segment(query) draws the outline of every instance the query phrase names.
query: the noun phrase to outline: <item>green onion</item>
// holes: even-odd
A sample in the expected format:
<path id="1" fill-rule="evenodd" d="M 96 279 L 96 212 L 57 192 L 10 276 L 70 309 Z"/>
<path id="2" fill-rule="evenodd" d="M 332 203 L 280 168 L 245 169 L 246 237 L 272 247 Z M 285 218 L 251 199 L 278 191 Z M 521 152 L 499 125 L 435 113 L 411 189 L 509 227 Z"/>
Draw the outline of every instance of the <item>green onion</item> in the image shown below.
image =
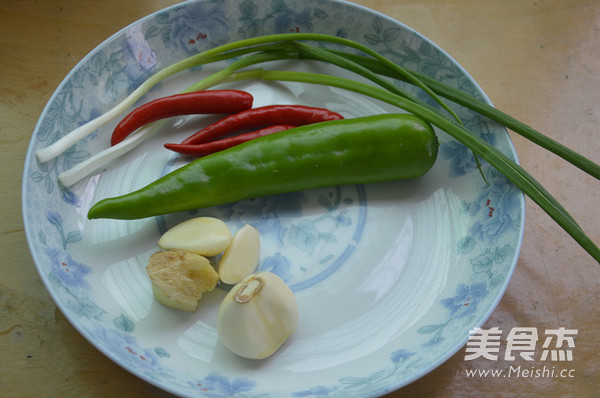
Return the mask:
<path id="1" fill-rule="evenodd" d="M 247 39 L 225 44 L 208 50 L 180 61 L 161 70 L 144 82 L 126 98 L 111 109 L 97 118 L 75 129 L 52 144 L 35 152 L 39 161 L 46 162 L 58 156 L 67 149 L 121 114 L 143 96 L 150 89 L 163 80 L 182 71 L 210 62 L 216 59 L 226 59 L 242 54 L 247 51 L 259 51 L 264 44 L 300 40 L 324 41 L 350 47 L 369 55 L 380 61 L 384 65 L 393 66 L 393 63 L 376 52 L 365 46 L 350 40 L 324 34 L 308 33 L 290 33 L 269 35 Z M 425 85 L 402 68 L 399 72 L 406 79 L 431 94 L 435 100 L 439 101 L 436 95 Z M 441 105 L 445 107 L 444 103 L 440 101 Z"/>
<path id="2" fill-rule="evenodd" d="M 106 149 L 92 156 L 69 169 L 60 173 L 57 178 L 63 186 L 68 187 L 73 185 L 109 162 L 130 151 L 152 136 L 164 125 L 165 121 L 161 120 L 150 124 L 141 128 L 116 145 L 110 146 Z M 276 52 L 270 53 L 265 52 L 251 55 L 233 63 L 219 72 L 215 73 L 185 89 L 183 92 L 188 92 L 204 90 L 224 82 L 229 81 L 231 75 L 237 70 L 257 63 L 261 63 L 281 59 L 281 54 Z M 217 62 L 225 57 L 215 57 L 209 62 Z M 276 46 L 271 50 L 277 50 L 282 46 Z"/>
<path id="3" fill-rule="evenodd" d="M 267 35 L 234 42 L 208 50 L 167 67 L 151 77 L 121 103 L 100 117 L 68 134 L 48 147 L 38 150 L 37 154 L 39 161 L 46 161 L 55 157 L 79 140 L 122 113 L 157 83 L 174 74 L 193 67 L 211 62 L 249 55 L 234 62 L 226 68 L 189 87 L 189 91 L 207 88 L 228 81 L 260 78 L 264 80 L 291 81 L 331 86 L 356 92 L 391 104 L 420 117 L 441 129 L 473 151 L 510 180 L 544 210 L 562 227 L 594 258 L 600 262 L 600 250 L 589 238 L 570 215 L 550 193 L 520 166 L 497 149 L 467 130 L 456 115 L 438 95 L 490 118 L 541 146 L 555 153 L 596 178 L 600 178 L 600 166 L 588 159 L 489 105 L 455 88 L 413 71 L 408 71 L 367 47 L 350 40 L 328 35 L 309 33 Z M 328 75 L 298 72 L 256 70 L 238 71 L 249 66 L 270 61 L 303 57 L 333 64 L 358 74 L 381 86 L 377 87 L 351 80 Z M 413 84 L 425 92 L 445 110 L 446 114 L 392 85 L 377 75 L 394 78 Z M 358 55 L 331 49 L 322 49 L 299 42 L 299 40 L 331 43 L 355 49 L 366 55 Z M 142 131 L 132 135 L 134 140 L 137 134 L 144 136 L 152 133 Z"/>
<path id="4" fill-rule="evenodd" d="M 412 74 L 436 93 L 458 104 L 466 107 L 501 124 L 507 128 L 561 157 L 595 178 L 600 180 L 600 166 L 589 159 L 565 146 L 518 120 L 490 105 L 464 92 L 425 75 L 413 71 Z M 370 70 L 376 73 L 406 81 L 402 75 L 368 57 L 339 51 L 329 50 L 337 55 L 348 58 Z"/>
<path id="5" fill-rule="evenodd" d="M 205 64 L 239 56 L 251 52 L 264 49 L 261 45 L 278 41 L 265 36 L 261 38 L 245 40 L 220 46 L 190 57 L 164 68 L 146 80 L 135 90 L 117 105 L 98 117 L 78 127 L 48 146 L 35 151 L 39 162 L 46 162 L 55 158 L 73 145 L 120 115 L 136 102 L 154 86 L 169 77 L 185 70 Z"/>
<path id="6" fill-rule="evenodd" d="M 593 257 L 600 262 L 600 250 L 573 219 L 570 215 L 530 174 L 500 151 L 483 140 L 471 133 L 462 126 L 449 121 L 438 113 L 390 92 L 382 89 L 354 81 L 329 75 L 322 75 L 311 73 L 280 71 L 263 71 L 262 78 L 265 80 L 290 81 L 331 86 L 353 91 L 385 102 L 394 105 L 420 117 L 441 129 L 462 143 L 484 159 L 518 187 L 537 204 L 564 229 Z"/>
<path id="7" fill-rule="evenodd" d="M 282 42 L 277 42 L 244 48 L 222 53 L 215 56 L 205 56 L 202 60 L 203 65 L 241 56 L 255 50 L 259 52 L 237 60 L 225 68 L 186 88 L 183 92 L 187 92 L 203 90 L 225 82 L 230 81 L 231 77 L 236 71 L 255 64 L 284 59 L 297 59 L 309 54 L 323 62 L 333 63 L 362 75 L 398 94 L 420 103 L 425 107 L 429 105 L 385 80 L 380 78 L 374 73 L 350 60 L 314 47 L 295 42 L 290 43 Z M 152 136 L 164 125 L 164 121 L 158 121 L 142 128 L 118 144 L 110 147 L 92 156 L 68 170 L 61 172 L 58 177 L 62 185 L 68 187 L 86 177 L 110 161 L 115 159 L 133 149 Z M 434 94 L 437 99 L 438 103 L 443 102 Z M 459 120 L 454 114 L 455 119 Z"/>

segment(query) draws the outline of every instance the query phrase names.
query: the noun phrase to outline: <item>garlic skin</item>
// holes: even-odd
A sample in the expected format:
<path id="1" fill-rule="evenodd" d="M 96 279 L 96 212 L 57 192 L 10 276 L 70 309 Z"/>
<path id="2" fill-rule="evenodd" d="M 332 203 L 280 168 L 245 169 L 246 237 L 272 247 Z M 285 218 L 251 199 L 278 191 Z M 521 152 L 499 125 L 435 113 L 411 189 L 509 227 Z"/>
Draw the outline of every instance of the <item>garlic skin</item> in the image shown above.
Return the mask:
<path id="1" fill-rule="evenodd" d="M 218 274 L 206 258 L 197 254 L 180 250 L 158 251 L 150 257 L 146 270 L 151 281 L 153 294 L 159 303 L 165 306 L 191 312 L 196 311 L 200 299 L 203 293 L 213 290 L 218 282 Z"/>
<path id="2" fill-rule="evenodd" d="M 228 247 L 231 241 L 231 232 L 227 224 L 221 220 L 213 217 L 197 217 L 182 222 L 171 228 L 162 235 L 158 242 L 159 247 L 164 250 L 175 249 L 180 249 L 199 254 L 203 256 L 211 257 L 221 253 Z"/>
<path id="3" fill-rule="evenodd" d="M 218 269 L 219 277 L 224 283 L 233 285 L 238 283 L 245 277 L 253 273 L 256 269 L 258 265 L 260 254 L 260 238 L 258 230 L 249 224 L 246 224 L 236 232 L 233 237 L 230 244 L 223 254 L 219 263 Z"/>
<path id="4" fill-rule="evenodd" d="M 217 330 L 221 341 L 226 347 L 239 356 L 250 359 L 264 359 L 274 354 L 294 331 L 298 323 L 298 307 L 294 294 L 284 281 L 278 276 L 270 272 L 259 272 L 250 275 L 234 286 L 224 299 L 219 308 L 217 319 Z"/>

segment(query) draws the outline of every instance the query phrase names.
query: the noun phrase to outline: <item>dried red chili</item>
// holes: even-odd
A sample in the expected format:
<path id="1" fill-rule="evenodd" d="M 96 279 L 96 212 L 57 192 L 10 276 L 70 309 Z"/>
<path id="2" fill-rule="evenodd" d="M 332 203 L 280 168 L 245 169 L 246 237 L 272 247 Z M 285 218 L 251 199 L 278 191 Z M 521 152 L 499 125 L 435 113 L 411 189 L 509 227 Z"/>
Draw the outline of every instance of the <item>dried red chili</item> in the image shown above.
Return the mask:
<path id="1" fill-rule="evenodd" d="M 172 95 L 151 101 L 133 110 L 115 127 L 111 139 L 111 146 L 122 141 L 133 132 L 139 128 L 153 121 L 175 116 L 197 114 L 234 114 L 252 107 L 253 99 L 252 94 L 238 90 L 206 90 Z"/>
<path id="2" fill-rule="evenodd" d="M 250 132 L 234 136 L 197 144 L 164 144 L 165 148 L 183 154 L 191 156 L 202 156 L 217 152 L 240 144 L 262 136 L 272 134 L 296 127 L 289 125 L 274 125 Z"/>
<path id="3" fill-rule="evenodd" d="M 255 128 L 274 125 L 287 125 L 300 126 L 319 122 L 343 119 L 342 115 L 324 108 L 319 108 L 300 105 L 271 105 L 262 107 L 245 110 L 222 119 L 208 126 L 182 141 L 182 144 L 198 144 L 209 141 L 237 130 L 245 128 Z"/>

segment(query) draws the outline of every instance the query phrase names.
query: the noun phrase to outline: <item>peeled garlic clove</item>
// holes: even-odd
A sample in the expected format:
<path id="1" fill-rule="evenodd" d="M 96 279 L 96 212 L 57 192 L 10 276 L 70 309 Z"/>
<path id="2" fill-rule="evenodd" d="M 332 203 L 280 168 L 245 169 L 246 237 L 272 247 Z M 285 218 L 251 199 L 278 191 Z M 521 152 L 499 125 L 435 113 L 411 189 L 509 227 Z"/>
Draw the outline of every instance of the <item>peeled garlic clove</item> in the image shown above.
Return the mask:
<path id="1" fill-rule="evenodd" d="M 231 232 L 228 226 L 222 221 L 216 218 L 210 217 L 199 217 L 187 220 L 173 227 L 163 234 L 159 240 L 158 244 L 163 250 L 174 249 L 179 249 L 188 251 L 205 256 L 215 256 L 225 250 L 231 242 Z"/>
<path id="2" fill-rule="evenodd" d="M 217 329 L 221 342 L 234 353 L 242 357 L 252 359 L 262 359 L 270 356 L 284 343 L 297 327 L 298 319 L 298 308 L 294 294 L 282 279 L 275 274 L 268 272 L 259 272 L 248 276 L 230 290 L 221 304 L 219 308 L 217 319 Z"/>
<path id="3" fill-rule="evenodd" d="M 194 312 L 203 293 L 214 289 L 218 281 L 218 274 L 206 258 L 197 254 L 180 250 L 159 251 L 152 255 L 146 268 L 147 273 L 151 280 L 153 293 L 158 302 L 166 306 L 190 312 Z"/>
<path id="4" fill-rule="evenodd" d="M 251 274 L 255 271 L 258 264 L 260 252 L 260 238 L 258 230 L 247 223 L 235 233 L 230 244 L 223 254 L 218 267 L 218 271 L 221 281 L 228 284 L 237 284 L 245 277 Z"/>

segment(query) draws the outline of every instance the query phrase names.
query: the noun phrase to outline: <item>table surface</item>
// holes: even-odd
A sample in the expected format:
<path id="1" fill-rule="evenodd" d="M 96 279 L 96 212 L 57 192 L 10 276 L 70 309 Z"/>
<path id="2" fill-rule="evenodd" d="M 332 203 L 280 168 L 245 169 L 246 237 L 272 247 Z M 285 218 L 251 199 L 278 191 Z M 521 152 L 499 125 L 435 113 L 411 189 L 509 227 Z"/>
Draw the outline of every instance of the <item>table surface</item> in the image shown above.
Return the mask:
<path id="1" fill-rule="evenodd" d="M 1 0 L 0 5 L 0 150 L 5 163 L 0 178 L 2 207 L 0 249 L 4 256 L 0 268 L 0 397 L 92 396 L 161 397 L 168 395 L 130 374 L 99 352 L 74 329 L 53 303 L 37 272 L 28 249 L 21 214 L 21 181 L 25 156 L 32 131 L 48 99 L 69 71 L 104 39 L 143 16 L 175 3 L 168 0 L 105 0 L 17 1 Z M 355 2 L 386 14 L 419 31 L 449 53 L 474 77 L 496 106 L 595 161 L 600 163 L 600 2 L 592 0 L 364 0 Z M 578 330 L 571 362 L 553 362 L 557 370 L 567 369 L 566 377 L 517 377 L 509 379 L 465 375 L 468 370 L 508 367 L 508 362 L 495 362 L 482 358 L 466 362 L 464 348 L 434 371 L 388 397 L 414 397 L 549 396 L 600 397 L 600 331 L 596 330 L 600 322 L 600 266 L 530 200 L 526 201 L 526 224 L 519 262 L 504 297 L 483 328 L 509 330 L 515 327 L 535 327 L 539 331 L 561 327 Z M 596 243 L 600 243 L 599 183 L 572 166 L 511 132 L 521 164 L 554 193 Z M 549 363 L 532 362 L 531 369 Z"/>

